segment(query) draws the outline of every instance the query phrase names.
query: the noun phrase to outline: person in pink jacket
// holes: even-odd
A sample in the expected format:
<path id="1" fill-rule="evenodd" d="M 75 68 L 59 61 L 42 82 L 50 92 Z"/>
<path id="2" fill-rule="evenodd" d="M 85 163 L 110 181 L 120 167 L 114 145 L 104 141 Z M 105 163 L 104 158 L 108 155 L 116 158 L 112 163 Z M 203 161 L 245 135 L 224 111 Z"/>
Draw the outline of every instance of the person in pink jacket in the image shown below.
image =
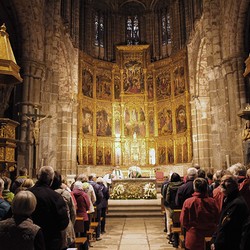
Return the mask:
<path id="1" fill-rule="evenodd" d="M 208 185 L 206 180 L 202 178 L 196 178 L 193 183 L 194 187 L 194 192 L 191 198 L 186 199 L 183 205 L 180 217 L 180 222 L 182 227 L 186 230 L 185 241 L 185 249 L 190 250 L 197 250 L 204 249 L 204 241 L 205 237 L 210 236 L 215 232 L 217 224 L 219 220 L 219 211 L 213 198 L 208 196 Z"/>

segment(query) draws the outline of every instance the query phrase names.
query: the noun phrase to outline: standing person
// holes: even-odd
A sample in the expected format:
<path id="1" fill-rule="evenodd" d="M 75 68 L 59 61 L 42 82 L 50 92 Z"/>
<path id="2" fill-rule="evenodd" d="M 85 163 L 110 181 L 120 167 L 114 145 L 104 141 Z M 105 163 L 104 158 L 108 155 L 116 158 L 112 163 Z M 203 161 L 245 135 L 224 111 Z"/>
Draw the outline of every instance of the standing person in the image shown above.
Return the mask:
<path id="1" fill-rule="evenodd" d="M 14 197 L 14 192 L 13 194 L 10 190 L 11 183 L 11 179 L 7 177 L 3 177 L 2 179 L 4 180 L 4 189 L 2 193 L 4 199 L 11 204 Z"/>
<path id="2" fill-rule="evenodd" d="M 2 221 L 0 221 L 0 239 L 1 249 L 16 250 L 45 250 L 45 246 L 43 234 L 41 229 L 38 225 L 34 224 L 30 217 L 30 216 L 35 209 L 37 202 L 34 194 L 29 191 L 20 191 L 15 196 L 12 203 L 12 207 L 13 217 Z"/>
<path id="3" fill-rule="evenodd" d="M 94 205 L 96 201 L 96 197 L 95 192 L 93 186 L 88 183 L 88 179 L 87 175 L 83 174 L 79 174 L 76 179 L 77 181 L 81 181 L 83 184 L 83 189 L 87 194 L 89 198 L 90 202 L 90 207 L 88 211 L 89 220 L 91 223 L 94 214 L 95 208 L 94 210 Z"/>
<path id="4" fill-rule="evenodd" d="M 249 210 L 250 213 L 250 169 L 248 169 L 246 173 L 246 178 L 241 184 L 240 182 L 239 190 L 241 195 L 242 195 L 246 202 L 248 206 Z"/>
<path id="5" fill-rule="evenodd" d="M 4 182 L 2 178 L 0 178 L 0 220 L 2 220 L 10 216 L 7 215 L 10 215 L 11 217 L 11 213 L 10 204 L 6 201 L 5 201 L 2 195 L 2 193 L 4 189 Z"/>
<path id="6" fill-rule="evenodd" d="M 16 189 L 21 186 L 21 185 L 27 178 L 27 168 L 23 167 L 24 168 L 20 168 L 19 173 L 19 175 L 14 182 L 13 181 L 10 191 L 11 189 L 11 192 L 15 193 Z"/>
<path id="7" fill-rule="evenodd" d="M 167 189 L 169 182 L 169 178 L 167 177 L 164 181 L 161 187 L 161 206 L 164 206 L 164 203 L 166 195 Z M 166 212 L 164 217 L 165 221 L 165 225 L 164 232 L 167 232 L 169 235 L 170 233 L 167 228 L 168 227 L 167 224 L 167 215 Z"/>
<path id="8" fill-rule="evenodd" d="M 56 171 L 55 170 L 55 174 L 51 188 L 61 195 L 66 203 L 69 220 L 69 224 L 68 224 L 67 228 L 62 231 L 63 242 L 62 249 L 66 249 L 70 247 L 74 246 L 75 238 L 74 226 L 76 217 L 76 212 L 74 203 L 72 197 L 70 193 L 67 189 L 62 187 L 62 176 Z"/>
<path id="9" fill-rule="evenodd" d="M 177 173 L 173 173 L 170 178 L 170 182 L 168 184 L 164 199 L 165 213 L 166 213 L 167 221 L 167 238 L 171 241 L 172 241 L 172 237 L 173 235 L 171 231 L 172 219 L 173 209 L 181 209 L 175 204 L 175 200 L 176 194 L 178 189 L 183 183 L 179 174 Z M 174 244 L 176 247 L 178 240 L 178 239 L 174 239 Z M 173 237 L 176 238 L 176 237 L 177 236 Z"/>
<path id="10" fill-rule="evenodd" d="M 176 205 L 181 208 L 183 204 L 186 199 L 192 197 L 193 191 L 194 193 L 193 182 L 194 180 L 197 176 L 197 169 L 195 168 L 190 168 L 187 170 L 187 174 L 186 181 L 184 184 L 179 187 L 176 195 L 175 202 Z"/>
<path id="11" fill-rule="evenodd" d="M 95 193 L 96 197 L 96 201 L 94 205 L 96 206 L 96 212 L 97 216 L 96 218 L 96 222 L 98 222 L 98 225 L 96 231 L 96 240 L 98 241 L 103 239 L 100 237 L 101 231 L 101 220 L 100 222 L 101 216 L 101 202 L 103 198 L 103 194 L 102 189 L 100 185 L 96 183 L 96 174 L 92 173 L 89 177 L 89 183 L 93 186 Z"/>
<path id="12" fill-rule="evenodd" d="M 89 218 L 87 212 L 89 210 L 90 206 L 90 201 L 88 195 L 84 192 L 83 188 L 83 184 L 81 181 L 77 181 L 74 183 L 73 194 L 77 203 L 77 210 L 76 212 L 77 216 L 82 217 L 84 221 L 84 229 L 83 236 L 85 237 L 87 236 L 87 232 L 89 229 L 89 225 L 90 223 Z"/>
<path id="13" fill-rule="evenodd" d="M 69 221 L 66 204 L 61 195 L 56 192 L 50 188 L 54 177 L 54 169 L 50 166 L 44 166 L 39 169 L 38 176 L 38 180 L 34 186 L 29 189 L 35 196 L 37 200 L 37 205 L 35 210 L 32 214 L 32 218 L 35 224 L 39 225 L 43 230 L 46 248 L 46 250 L 60 250 L 62 246 L 62 238 L 61 231 L 65 229 L 68 225 Z"/>
<path id="14" fill-rule="evenodd" d="M 204 243 L 205 237 L 213 236 L 212 235 L 216 229 L 219 217 L 219 211 L 213 198 L 208 196 L 208 185 L 207 181 L 203 178 L 196 178 L 193 183 L 194 187 L 194 192 L 191 198 L 186 199 L 183 205 L 180 217 L 180 221 L 182 226 L 186 229 L 185 242 L 185 249 L 190 250 L 199 250 L 204 248 Z"/>
<path id="15" fill-rule="evenodd" d="M 249 214 L 247 205 L 243 197 L 239 193 L 237 179 L 232 175 L 225 174 L 221 179 L 221 189 L 225 197 L 219 222 L 216 232 L 213 236 L 211 250 L 240 250 L 240 244 L 243 226 Z"/>
<path id="16" fill-rule="evenodd" d="M 101 234 L 102 234 L 106 233 L 105 229 L 106 219 L 106 214 L 108 206 L 108 200 L 110 196 L 108 188 L 104 185 L 104 181 L 102 177 L 98 177 L 100 178 L 97 178 L 96 182 L 101 186 L 103 194 L 103 198 L 101 202 L 101 218 L 102 216 L 101 225 Z"/>

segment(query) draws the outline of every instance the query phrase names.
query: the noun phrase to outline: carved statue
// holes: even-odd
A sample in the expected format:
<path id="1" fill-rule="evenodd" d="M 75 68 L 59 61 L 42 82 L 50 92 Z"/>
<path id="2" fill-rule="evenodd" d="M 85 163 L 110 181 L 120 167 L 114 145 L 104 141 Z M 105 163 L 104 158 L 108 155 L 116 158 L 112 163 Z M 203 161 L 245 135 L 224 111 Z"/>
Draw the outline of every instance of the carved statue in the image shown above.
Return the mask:
<path id="1" fill-rule="evenodd" d="M 248 163 L 250 163 L 250 121 L 248 121 L 250 120 L 246 121 L 246 123 L 242 133 L 243 146 L 244 158 L 244 162 L 247 166 Z"/>

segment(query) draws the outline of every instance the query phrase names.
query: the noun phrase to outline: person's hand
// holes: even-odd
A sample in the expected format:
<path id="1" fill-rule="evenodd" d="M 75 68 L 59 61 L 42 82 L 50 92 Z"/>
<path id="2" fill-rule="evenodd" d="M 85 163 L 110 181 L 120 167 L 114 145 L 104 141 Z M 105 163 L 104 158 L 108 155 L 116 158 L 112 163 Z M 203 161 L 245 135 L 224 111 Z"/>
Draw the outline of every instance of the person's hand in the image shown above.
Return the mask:
<path id="1" fill-rule="evenodd" d="M 211 250 L 215 250 L 215 245 L 213 243 L 211 246 Z"/>

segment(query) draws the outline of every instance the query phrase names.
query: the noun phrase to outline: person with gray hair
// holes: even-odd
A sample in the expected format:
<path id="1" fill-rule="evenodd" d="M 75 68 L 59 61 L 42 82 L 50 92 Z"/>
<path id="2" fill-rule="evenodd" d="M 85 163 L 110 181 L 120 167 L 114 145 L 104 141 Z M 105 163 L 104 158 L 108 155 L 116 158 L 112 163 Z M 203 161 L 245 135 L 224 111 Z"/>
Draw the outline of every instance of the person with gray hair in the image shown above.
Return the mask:
<path id="1" fill-rule="evenodd" d="M 220 218 L 216 232 L 213 236 L 212 241 L 211 250 L 240 250 L 240 245 L 241 239 L 243 226 L 249 214 L 247 205 L 244 199 L 239 193 L 237 179 L 233 175 L 225 174 L 221 179 L 220 186 L 225 198 L 223 202 L 222 210 Z"/>
<path id="2" fill-rule="evenodd" d="M 38 180 L 33 187 L 30 188 L 30 190 L 35 196 L 37 200 L 37 205 L 35 210 L 32 214 L 32 218 L 35 224 L 39 225 L 42 229 L 44 234 L 46 250 L 60 250 L 62 245 L 62 236 L 61 231 L 65 229 L 68 225 L 69 221 L 66 204 L 62 196 L 50 188 L 54 177 L 54 169 L 50 166 L 44 166 L 39 169 L 38 175 Z"/>
<path id="3" fill-rule="evenodd" d="M 93 203 L 94 205 L 96 201 L 96 197 L 94 189 L 92 185 L 90 185 L 89 184 L 88 189 L 85 190 L 89 198 L 90 202 L 90 207 L 88 212 L 89 218 L 90 222 L 91 221 L 95 211 Z M 83 183 L 88 183 L 88 178 L 86 174 L 79 174 L 76 179 L 76 181 L 81 181 Z"/>
<path id="4" fill-rule="evenodd" d="M 2 193 L 4 189 L 4 182 L 2 178 L 0 178 L 0 220 L 4 219 L 8 217 L 7 215 L 9 214 L 11 210 L 10 208 L 10 204 L 6 201 L 4 199 L 2 195 Z"/>
<path id="5" fill-rule="evenodd" d="M 37 202 L 34 194 L 29 191 L 19 191 L 15 196 L 12 203 L 12 209 L 13 217 L 2 221 L 0 221 L 0 235 L 1 249 L 7 249 L 11 250 L 13 249 L 26 250 L 45 250 L 45 246 L 43 234 L 41 229 L 38 225 L 34 224 L 30 217 L 30 216 L 35 209 Z"/>
<path id="6" fill-rule="evenodd" d="M 12 184 L 10 190 L 11 192 L 15 193 L 18 187 L 20 187 L 22 184 L 27 178 L 27 170 L 28 172 L 27 168 L 23 167 L 19 169 L 19 175 Z"/>
<path id="7" fill-rule="evenodd" d="M 215 230 L 219 219 L 219 211 L 213 198 L 208 196 L 208 184 L 205 178 L 197 178 L 193 182 L 194 192 L 191 198 L 186 199 L 183 205 L 180 217 L 181 224 L 186 231 L 185 240 L 185 249 L 190 250 L 198 250 L 203 249 L 205 237 L 211 237 Z"/>
<path id="8" fill-rule="evenodd" d="M 182 207 L 183 204 L 186 199 L 191 197 L 194 191 L 193 184 L 194 179 L 197 177 L 197 169 L 195 168 L 189 168 L 187 171 L 187 175 L 186 182 L 178 188 L 178 190 L 175 198 L 175 202 L 178 207 Z"/>

